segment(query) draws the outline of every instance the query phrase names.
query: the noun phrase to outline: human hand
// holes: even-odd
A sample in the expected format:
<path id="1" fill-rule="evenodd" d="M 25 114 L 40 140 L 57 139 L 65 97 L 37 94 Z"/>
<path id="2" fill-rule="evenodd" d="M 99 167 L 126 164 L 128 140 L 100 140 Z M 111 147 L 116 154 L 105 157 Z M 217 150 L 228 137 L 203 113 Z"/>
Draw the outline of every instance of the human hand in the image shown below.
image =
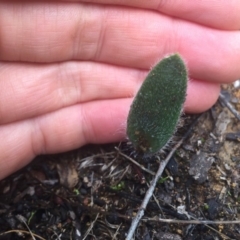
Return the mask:
<path id="1" fill-rule="evenodd" d="M 194 1 L 178 0 L 174 1 L 114 0 L 123 6 L 112 5 L 112 0 L 92 0 L 73 2 L 14 2 L 8 1 L 0 2 L 0 140 L 0 179 L 28 164 L 36 155 L 61 152 L 76 148 L 88 143 L 103 143 L 125 139 L 125 123 L 132 99 L 150 68 L 161 58 L 167 54 L 178 52 L 184 57 L 189 68 L 190 78 L 185 106 L 185 111 L 192 113 L 201 112 L 211 107 L 218 97 L 220 83 L 230 82 L 240 77 L 240 11 L 240 0 L 218 1 Z M 93 2 L 107 4 L 98 5 Z"/>

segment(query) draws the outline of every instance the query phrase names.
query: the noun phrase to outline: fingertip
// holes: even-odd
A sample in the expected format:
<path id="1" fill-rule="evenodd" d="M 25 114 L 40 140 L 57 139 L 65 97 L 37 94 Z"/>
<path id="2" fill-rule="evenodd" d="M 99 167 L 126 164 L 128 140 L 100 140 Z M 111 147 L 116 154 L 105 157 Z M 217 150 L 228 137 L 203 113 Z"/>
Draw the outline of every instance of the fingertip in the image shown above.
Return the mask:
<path id="1" fill-rule="evenodd" d="M 85 139 L 87 143 L 103 143 L 119 141 L 123 140 L 126 136 L 126 121 L 132 99 L 115 99 L 117 100 L 98 101 L 98 104 L 93 103 L 84 105 L 84 118 L 89 120 L 83 122 L 85 123 L 83 127 L 86 131 Z"/>
<path id="2" fill-rule="evenodd" d="M 185 112 L 190 113 L 198 113 L 203 112 L 207 110 L 213 106 L 216 102 L 218 98 L 220 91 L 220 85 L 221 84 L 204 81 L 196 80 L 195 79 L 189 81 L 187 91 L 187 96 L 186 101 L 184 107 Z"/>

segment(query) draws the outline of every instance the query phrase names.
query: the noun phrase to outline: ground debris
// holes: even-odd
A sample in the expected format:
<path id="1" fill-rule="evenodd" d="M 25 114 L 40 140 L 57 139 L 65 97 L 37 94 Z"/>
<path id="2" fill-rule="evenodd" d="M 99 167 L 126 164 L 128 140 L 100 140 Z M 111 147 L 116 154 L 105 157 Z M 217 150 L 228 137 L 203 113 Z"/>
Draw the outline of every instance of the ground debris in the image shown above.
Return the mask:
<path id="1" fill-rule="evenodd" d="M 180 236 L 177 234 L 169 233 L 159 232 L 155 235 L 158 240 L 182 240 L 181 236 Z"/>
<path id="2" fill-rule="evenodd" d="M 212 165 L 212 164 L 215 160 L 216 159 L 212 156 L 209 156 L 209 154 L 205 152 L 201 151 L 200 153 L 193 156 L 190 163 L 189 174 L 193 176 L 193 177 L 198 183 L 202 183 L 205 182 L 208 177 L 208 172 Z"/>
<path id="3" fill-rule="evenodd" d="M 134 217 L 138 211 L 148 187 L 162 160 L 162 156 L 145 159 L 135 158 L 131 147 L 127 142 L 107 145 L 90 145 L 68 153 L 38 157 L 24 169 L 0 181 L 0 239 L 32 239 L 32 235 L 35 239 L 112 240 L 124 240 Z M 177 133 L 178 139 L 186 133 L 193 120 L 198 122 L 188 138 L 176 152 L 167 166 L 157 184 L 153 195 L 144 212 L 144 217 L 140 222 L 134 234 L 135 240 L 157 240 L 161 239 L 188 240 L 215 240 L 240 239 L 240 225 L 237 221 L 240 217 L 240 159 L 239 142 L 240 122 L 225 105 L 217 103 L 211 110 L 199 116 L 184 116 L 185 125 Z M 236 111 L 240 110 L 239 98 L 240 94 L 239 88 L 235 89 L 231 85 L 223 87 L 229 94 L 224 93 L 225 98 Z M 129 158 L 136 160 L 139 165 L 134 164 Z M 220 224 L 225 220 L 228 224 Z"/>
<path id="4" fill-rule="evenodd" d="M 215 126 L 208 136 L 202 149 L 195 154 L 192 158 L 190 162 L 190 165 L 189 174 L 193 176 L 194 179 L 200 183 L 202 183 L 207 180 L 208 176 L 208 172 L 216 159 L 216 157 L 215 157 L 219 151 L 225 140 L 225 135 L 227 127 L 231 120 L 228 113 L 224 109 L 218 116 L 217 120 L 216 121 Z"/>

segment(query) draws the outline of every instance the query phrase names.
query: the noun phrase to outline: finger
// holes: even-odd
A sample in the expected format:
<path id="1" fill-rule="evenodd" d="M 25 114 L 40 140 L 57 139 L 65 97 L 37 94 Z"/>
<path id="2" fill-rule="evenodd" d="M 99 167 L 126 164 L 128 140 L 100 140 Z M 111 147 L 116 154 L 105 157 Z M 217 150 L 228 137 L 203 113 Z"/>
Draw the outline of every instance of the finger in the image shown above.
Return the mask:
<path id="1" fill-rule="evenodd" d="M 27 120 L 6 125 L 0 126 L 0 138 L 5 140 L 0 143 L 0 179 L 21 168 L 30 162 L 38 154 L 63 152 L 69 150 L 79 147 L 87 143 L 102 143 L 120 140 L 124 138 L 125 134 L 125 130 L 122 130 L 125 126 L 124 122 L 126 118 L 128 110 L 131 100 L 122 99 L 120 100 L 100 101 L 96 103 L 92 102 L 81 105 L 77 105 L 59 110 L 34 119 Z"/>
<path id="2" fill-rule="evenodd" d="M 184 111 L 190 113 L 199 113 L 205 111 L 211 107 L 217 100 L 219 96 L 220 90 L 220 84 L 206 81 L 202 81 L 194 79 L 190 79 L 188 82 L 187 94 L 187 98 L 185 103 L 184 106 Z"/>
<path id="3" fill-rule="evenodd" d="M 116 100 L 105 100 L 81 104 L 65 108 L 36 118 L 1 126 L 0 129 L 0 138 L 5 140 L 0 144 L 0 179 L 19 169 L 27 164 L 38 154 L 63 152 L 69 150 L 79 147 L 87 143 L 102 143 L 118 141 L 125 138 L 126 121 L 129 109 L 132 99 L 120 99 Z M 196 112 L 202 111 L 207 109 L 214 103 L 216 94 L 218 87 L 209 85 L 204 87 L 202 83 L 192 80 L 188 91 L 186 105 L 189 111 Z M 205 100 L 201 106 L 199 103 L 200 97 Z M 194 88 L 199 88 L 198 91 Z"/>
<path id="4" fill-rule="evenodd" d="M 12 64 L 6 63 L 1 65 L 0 70 L 1 74 L 0 83 L 0 124 L 8 123 L 38 116 L 72 105 L 89 101 L 98 100 L 122 98 L 128 98 L 133 97 L 141 85 L 147 75 L 146 71 L 137 70 L 128 68 L 117 67 L 112 65 L 83 62 L 70 62 L 66 63 L 44 65 L 32 64 Z M 195 91 L 205 92 L 207 91 L 199 89 L 203 87 L 208 88 L 209 93 L 217 91 L 211 87 L 216 85 L 195 80 L 192 88 L 192 80 L 189 83 L 190 92 Z M 189 95 L 197 96 L 200 94 L 196 93 Z M 195 102 L 195 99 L 191 98 L 190 102 Z M 197 104 L 203 104 L 202 100 Z"/>
<path id="5" fill-rule="evenodd" d="M 0 12 L 1 27 L 0 31 L 1 39 L 0 51 L 2 60 L 28 61 L 43 62 L 62 61 L 75 59 L 84 60 L 91 60 L 130 67 L 148 69 L 167 53 L 178 52 L 186 58 L 192 78 L 203 79 L 218 82 L 229 82 L 238 79 L 240 75 L 240 70 L 239 66 L 240 60 L 240 31 L 222 31 L 209 28 L 184 21 L 182 21 L 149 11 L 96 5 L 95 8 L 91 5 L 58 3 L 57 5 L 45 3 L 28 3 L 18 8 L 17 2 L 14 7 L 1 3 Z"/>
<path id="6" fill-rule="evenodd" d="M 154 0 L 150 1 L 140 0 L 115 0 L 114 4 L 118 5 L 136 7 L 148 9 L 156 10 L 162 13 L 169 15 L 189 21 L 194 22 L 205 25 L 209 27 L 217 28 L 227 30 L 240 30 L 240 14 L 239 16 L 240 8 L 240 4 L 239 0 L 231 0 L 227 1 L 223 0 L 217 1 L 200 1 L 178 0 L 172 1 Z M 76 1 L 108 4 L 112 5 L 114 1 L 110 0 L 74 0 Z"/>
<path id="7" fill-rule="evenodd" d="M 143 81 L 148 72 L 145 71 L 109 65 L 87 62 L 66 62 L 57 64 L 26 64 L 2 63 L 0 67 L 0 124 L 8 123 L 41 115 L 69 106 L 79 103 L 96 100 L 123 98 L 128 98 L 133 97 L 135 93 Z"/>

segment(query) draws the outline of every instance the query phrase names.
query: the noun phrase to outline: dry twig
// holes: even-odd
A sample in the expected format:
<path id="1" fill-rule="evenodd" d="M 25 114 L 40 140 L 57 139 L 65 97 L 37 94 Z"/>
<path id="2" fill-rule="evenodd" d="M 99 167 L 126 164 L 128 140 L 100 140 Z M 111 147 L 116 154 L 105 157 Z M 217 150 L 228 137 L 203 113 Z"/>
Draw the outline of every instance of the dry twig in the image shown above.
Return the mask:
<path id="1" fill-rule="evenodd" d="M 170 159 L 177 149 L 182 143 L 184 139 L 183 137 L 175 146 L 164 161 L 160 162 L 160 165 L 158 170 L 146 194 L 138 212 L 136 216 L 133 220 L 130 228 L 127 235 L 126 240 L 131 240 L 134 233 L 139 222 L 144 214 L 144 211 L 149 201 L 153 194 L 153 192 L 157 183 L 158 180 L 161 176 L 164 170 Z"/>
<path id="2" fill-rule="evenodd" d="M 138 212 L 137 213 L 136 217 L 134 218 L 132 222 L 126 238 L 126 240 L 131 240 L 139 222 L 143 216 L 144 215 L 144 211 L 149 201 L 153 194 L 153 192 L 157 183 L 170 159 L 175 152 L 180 146 L 183 142 L 189 135 L 191 132 L 193 127 L 197 122 L 199 118 L 200 117 L 197 117 L 192 124 L 189 129 L 183 137 L 173 148 L 164 161 L 160 162 L 159 168 L 147 192 L 146 193 Z"/>
<path id="3" fill-rule="evenodd" d="M 228 102 L 224 95 L 220 93 L 219 98 L 222 103 L 229 109 L 236 118 L 240 121 L 240 115 L 238 111 L 229 103 L 229 100 Z"/>
<path id="4" fill-rule="evenodd" d="M 121 152 L 120 151 L 116 146 L 115 148 L 119 153 L 121 155 L 127 159 L 129 160 L 140 168 L 144 171 L 154 176 L 156 174 L 154 172 L 148 169 L 147 169 L 136 161 L 128 156 Z"/>
<path id="5" fill-rule="evenodd" d="M 2 233 L 0 233 L 0 237 L 1 236 L 12 233 L 19 233 L 23 234 L 21 233 L 27 234 L 33 236 L 42 240 L 46 240 L 47 239 L 43 238 L 40 236 L 36 234 L 28 232 L 29 231 L 21 230 L 10 230 Z"/>

